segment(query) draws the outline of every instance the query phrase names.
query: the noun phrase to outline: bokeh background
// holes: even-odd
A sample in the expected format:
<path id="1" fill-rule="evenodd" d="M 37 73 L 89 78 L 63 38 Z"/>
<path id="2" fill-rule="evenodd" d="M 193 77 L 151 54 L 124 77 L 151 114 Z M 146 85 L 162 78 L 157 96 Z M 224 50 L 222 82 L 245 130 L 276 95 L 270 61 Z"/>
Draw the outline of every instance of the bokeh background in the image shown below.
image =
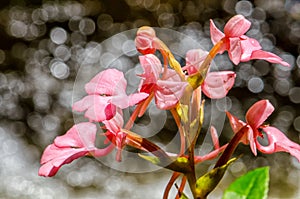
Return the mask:
<path id="1" fill-rule="evenodd" d="M 101 42 L 118 33 L 145 25 L 172 29 L 187 35 L 198 42 L 204 50 L 209 50 L 212 46 L 209 36 L 209 19 L 213 19 L 218 27 L 222 28 L 228 19 L 235 14 L 242 14 L 253 23 L 247 35 L 259 40 L 264 50 L 271 51 L 277 54 L 290 64 L 290 68 L 261 61 L 253 61 L 234 66 L 225 55 L 218 55 L 215 60 L 219 70 L 235 70 L 237 74 L 236 84 L 223 102 L 213 102 L 220 111 L 224 110 L 224 106 L 234 114 L 242 118 L 246 110 L 256 101 L 263 98 L 270 100 L 276 109 L 268 122 L 285 132 L 290 139 L 300 144 L 300 115 L 300 4 L 299 0 L 257 0 L 253 1 L 217 0 L 182 1 L 176 0 L 129 0 L 123 1 L 113 0 L 49 1 L 31 0 L 10 0 L 0 4 L 0 180 L 0 198 L 45 198 L 49 199 L 70 198 L 160 198 L 171 172 L 163 170 L 158 170 L 152 173 L 135 174 L 117 171 L 89 158 L 83 158 L 63 167 L 54 178 L 43 178 L 38 176 L 39 160 L 43 150 L 58 135 L 65 133 L 74 123 L 73 115 L 71 111 L 73 88 L 77 73 L 83 65 L 96 65 L 114 58 L 112 53 L 101 53 Z M 300 198 L 300 165 L 296 159 L 284 153 L 269 155 L 258 154 L 257 158 L 251 154 L 248 146 L 239 146 L 238 151 L 245 155 L 231 166 L 220 185 L 209 198 L 219 198 L 222 191 L 235 178 L 256 167 L 271 165 L 271 180 L 269 198 Z M 229 125 L 225 124 L 220 142 L 225 142 L 232 136 Z M 200 165 L 199 170 L 205 172 L 212 162 Z M 177 131 L 171 124 L 170 131 Z M 120 45 L 115 41 L 115 49 Z"/>

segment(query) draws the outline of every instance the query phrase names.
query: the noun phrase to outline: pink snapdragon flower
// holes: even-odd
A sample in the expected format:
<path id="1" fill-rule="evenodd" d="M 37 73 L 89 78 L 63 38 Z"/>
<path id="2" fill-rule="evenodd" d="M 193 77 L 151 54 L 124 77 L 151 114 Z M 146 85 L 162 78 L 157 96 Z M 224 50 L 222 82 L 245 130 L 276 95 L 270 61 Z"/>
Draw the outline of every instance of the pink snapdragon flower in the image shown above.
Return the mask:
<path id="1" fill-rule="evenodd" d="M 40 162 L 42 166 L 40 167 L 39 172 L 39 176 L 45 176 L 50 177 L 55 175 L 62 165 L 70 163 L 74 160 L 79 158 L 83 156 L 90 155 L 97 157 L 106 155 L 111 152 L 114 147 L 112 143 L 104 149 L 99 149 L 95 147 L 96 132 L 97 130 L 96 125 L 88 122 L 84 122 L 86 123 L 81 123 L 74 125 L 71 129 L 67 131 L 67 133 L 61 136 L 56 137 L 53 144 L 49 145 L 44 151 Z"/>
<path id="2" fill-rule="evenodd" d="M 262 59 L 272 63 L 277 63 L 285 66 L 289 66 L 289 64 L 276 55 L 272 53 L 261 50 L 262 48 L 258 41 L 252 38 L 247 37 L 245 34 L 249 29 L 251 25 L 251 22 L 247 20 L 244 16 L 240 15 L 236 15 L 230 19 L 226 24 L 224 28 L 224 33 L 219 30 L 215 25 L 211 19 L 210 22 L 210 27 L 211 39 L 214 45 L 215 44 L 222 40 L 223 42 L 220 48 L 219 53 L 223 53 L 226 49 L 227 50 L 230 58 L 235 65 L 239 64 L 240 62 L 244 62 L 255 59 Z"/>
<path id="3" fill-rule="evenodd" d="M 254 155 L 257 155 L 257 149 L 262 152 L 269 154 L 277 152 L 287 152 L 297 158 L 300 163 L 300 145 L 289 140 L 281 131 L 276 128 L 271 126 L 263 125 L 263 123 L 269 116 L 274 110 L 274 108 L 271 103 L 267 100 L 260 100 L 250 107 L 246 114 L 246 123 L 240 120 L 234 116 L 227 112 L 228 117 L 232 128 L 235 133 L 239 132 L 243 127 L 245 134 L 241 141 L 245 144 L 250 144 L 251 149 Z M 268 140 L 268 145 L 266 146 L 260 144 L 257 138 L 260 137 L 264 137 L 263 132 L 264 132 Z"/>
<path id="4" fill-rule="evenodd" d="M 117 107 L 123 109 L 136 104 L 145 99 L 149 95 L 143 92 L 127 95 L 126 90 L 127 82 L 122 72 L 116 69 L 108 69 L 103 71 L 98 74 L 89 82 L 85 85 L 85 89 L 88 94 L 89 95 L 73 104 L 73 110 L 81 112 L 86 110 L 85 117 L 89 118 L 90 121 L 96 121 L 100 122 L 102 121 L 111 119 L 116 113 Z"/>
<path id="5" fill-rule="evenodd" d="M 180 76 L 176 72 L 175 70 L 169 69 L 163 72 L 162 64 L 156 56 L 152 54 L 147 54 L 139 57 L 141 65 L 144 71 L 144 73 L 140 75 L 142 79 L 140 87 L 140 91 L 147 93 L 151 96 L 154 95 L 156 104 L 158 108 L 163 109 L 169 109 L 175 106 L 181 97 L 188 83 L 181 80 Z"/>
<path id="6" fill-rule="evenodd" d="M 208 72 L 204 81 L 201 86 L 202 92 L 208 97 L 213 99 L 217 99 L 225 97 L 230 89 L 233 87 L 236 75 L 233 71 L 221 71 L 219 72 Z M 187 71 L 188 75 L 192 75 L 198 71 L 201 65 L 208 54 L 209 53 L 200 49 L 192 49 L 194 50 L 189 50 L 186 55 L 186 66 L 182 69 Z"/>

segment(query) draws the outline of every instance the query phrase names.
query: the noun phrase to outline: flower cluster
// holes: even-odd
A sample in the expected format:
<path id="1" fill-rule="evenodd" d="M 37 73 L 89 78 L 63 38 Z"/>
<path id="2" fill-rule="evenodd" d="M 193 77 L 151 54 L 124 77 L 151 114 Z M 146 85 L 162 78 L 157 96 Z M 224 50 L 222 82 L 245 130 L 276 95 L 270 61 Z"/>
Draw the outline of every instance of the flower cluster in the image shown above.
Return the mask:
<path id="1" fill-rule="evenodd" d="M 235 65 L 254 59 L 262 59 L 272 63 L 280 64 L 288 67 L 290 65 L 273 53 L 263 51 L 258 41 L 244 35 L 250 27 L 251 23 L 241 15 L 236 15 L 229 20 L 224 28 L 224 33 L 219 30 L 211 20 L 210 26 L 211 38 L 214 47 L 208 52 L 198 49 L 191 49 L 186 53 L 185 66 L 181 66 L 168 48 L 156 35 L 154 29 L 147 27 L 141 27 L 138 31 L 135 41 L 137 50 L 141 53 L 139 61 L 144 73 L 138 75 L 140 83 L 136 92 L 128 95 L 126 92 L 127 82 L 122 72 L 116 69 L 107 69 L 99 73 L 85 85 L 85 90 L 88 95 L 73 104 L 73 111 L 84 112 L 84 116 L 90 121 L 76 124 L 64 135 L 57 137 L 52 144 L 47 147 L 42 155 L 39 176 L 54 176 L 61 166 L 83 156 L 92 156 L 97 157 L 104 156 L 116 149 L 116 161 L 122 161 L 122 149 L 128 145 L 141 151 L 152 153 L 152 156 L 139 156 L 160 166 L 174 171 L 165 191 L 164 198 L 168 198 L 168 193 L 176 179 L 182 175 L 181 185 L 178 189 L 178 195 L 183 194 L 183 189 L 187 180 L 194 198 L 205 198 L 221 179 L 228 165 L 233 161 L 229 159 L 239 143 L 249 144 L 252 151 L 257 156 L 257 149 L 263 153 L 287 152 L 294 156 L 300 161 L 300 146 L 287 138 L 284 134 L 274 127 L 263 124 L 274 109 L 271 103 L 267 100 L 258 101 L 248 111 L 246 115 L 246 122 L 241 121 L 227 111 L 227 115 L 234 133 L 232 140 L 227 144 L 220 147 L 215 128 L 210 126 L 214 150 L 204 156 L 195 156 L 194 151 L 195 145 L 202 126 L 204 115 L 204 102 L 202 94 L 213 99 L 217 99 L 225 97 L 234 84 L 236 75 L 233 71 L 210 71 L 210 63 L 217 54 L 227 51 L 230 58 Z M 178 127 L 180 135 L 180 145 L 177 154 L 166 152 L 154 143 L 142 137 L 136 132 L 130 131 L 137 117 L 142 117 L 153 98 L 158 109 L 170 111 Z M 221 154 L 209 177 L 211 182 L 204 185 L 205 176 L 196 178 L 195 165 L 206 160 L 216 158 Z M 96 123 L 100 123 L 106 137 L 106 148 L 97 148 L 95 143 L 97 128 Z M 132 106 L 134 110 L 128 121 L 124 121 L 123 110 Z M 269 140 L 266 147 L 259 142 L 258 137 L 264 137 Z M 156 50 L 162 55 L 163 62 L 156 55 Z"/>

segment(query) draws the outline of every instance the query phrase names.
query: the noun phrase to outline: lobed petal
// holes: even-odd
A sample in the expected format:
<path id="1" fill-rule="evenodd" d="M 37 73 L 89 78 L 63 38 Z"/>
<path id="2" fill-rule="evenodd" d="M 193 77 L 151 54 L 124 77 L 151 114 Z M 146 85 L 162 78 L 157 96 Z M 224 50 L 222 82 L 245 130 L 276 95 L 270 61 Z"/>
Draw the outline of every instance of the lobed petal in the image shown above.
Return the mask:
<path id="1" fill-rule="evenodd" d="M 202 90 L 204 94 L 210 98 L 215 99 L 217 99 L 225 97 L 230 89 L 233 87 L 236 75 L 233 71 L 223 71 L 221 72 L 209 72 L 206 77 L 203 84 L 202 85 Z"/>
<path id="2" fill-rule="evenodd" d="M 236 15 L 230 19 L 226 24 L 224 28 L 224 32 L 227 38 L 228 37 L 240 37 L 240 36 L 245 34 L 249 29 L 251 25 L 251 22 L 247 20 L 244 16 L 240 15 Z"/>
<path id="3" fill-rule="evenodd" d="M 246 114 L 246 120 L 249 125 L 254 129 L 256 129 L 263 124 L 263 123 L 269 116 L 274 111 L 274 107 L 273 106 L 269 101 L 270 100 L 260 100 L 251 106 L 248 110 Z"/>
<path id="4" fill-rule="evenodd" d="M 271 154 L 277 152 L 285 152 L 289 153 L 300 161 L 300 145 L 288 139 L 285 134 L 276 128 L 271 126 L 267 126 L 265 127 L 261 127 L 262 129 L 265 133 L 268 139 L 268 144 L 267 146 L 261 145 L 257 140 L 256 142 L 257 148 L 262 152 L 267 154 Z"/>

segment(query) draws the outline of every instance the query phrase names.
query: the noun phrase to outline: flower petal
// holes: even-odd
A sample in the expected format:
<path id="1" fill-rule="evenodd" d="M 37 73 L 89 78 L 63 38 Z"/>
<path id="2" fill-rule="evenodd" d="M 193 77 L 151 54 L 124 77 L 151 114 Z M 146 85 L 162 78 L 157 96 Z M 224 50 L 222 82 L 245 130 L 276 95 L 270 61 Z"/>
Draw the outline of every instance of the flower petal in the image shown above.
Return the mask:
<path id="1" fill-rule="evenodd" d="M 189 50 L 186 54 L 186 66 L 182 68 L 184 69 L 182 70 L 187 70 L 189 75 L 196 73 L 199 69 L 202 63 L 205 59 L 208 54 L 208 52 L 201 49 L 191 49 L 193 50 Z"/>
<path id="2" fill-rule="evenodd" d="M 260 100 L 251 106 L 248 110 L 246 114 L 246 120 L 249 125 L 254 129 L 257 129 L 269 116 L 274 110 L 274 109 L 273 105 L 268 101 L 270 100 Z"/>
<path id="3" fill-rule="evenodd" d="M 108 69 L 99 73 L 94 77 L 85 85 L 85 89 L 88 94 L 90 95 L 94 94 L 105 95 L 112 95 L 121 93 L 125 93 L 127 83 L 123 73 L 120 71 L 116 69 Z"/>
<path id="4" fill-rule="evenodd" d="M 179 75 L 174 71 L 174 70 L 170 69 L 167 72 L 166 79 L 164 80 L 159 80 L 157 81 L 157 85 L 155 93 L 155 99 L 157 107 L 164 110 L 172 108 L 179 101 L 183 94 L 185 89 L 188 84 L 187 82 L 181 82 Z"/>
<path id="5" fill-rule="evenodd" d="M 215 44 L 221 40 L 221 39 L 225 37 L 225 34 L 218 29 L 215 25 L 213 21 L 214 20 L 210 20 L 210 31 L 212 43 Z"/>
<path id="6" fill-rule="evenodd" d="M 236 65 L 238 65 L 240 62 L 242 54 L 242 50 L 240 40 L 239 38 L 229 38 L 229 47 L 230 45 L 228 52 L 230 60 Z"/>
<path id="7" fill-rule="evenodd" d="M 204 82 L 202 85 L 202 90 L 204 94 L 210 98 L 215 99 L 217 99 L 225 97 L 234 84 L 235 79 L 236 75 L 233 71 L 222 71 L 220 72 L 209 72 L 206 77 Z"/>
<path id="8" fill-rule="evenodd" d="M 111 97 L 102 96 L 96 95 L 88 95 L 79 101 L 75 103 L 74 104 L 72 108 L 76 111 L 82 112 L 86 110 L 85 115 L 90 121 L 96 121 L 101 122 L 101 121 L 110 119 L 114 116 L 116 109 L 115 105 L 114 105 L 108 102 L 111 100 Z"/>
<path id="9" fill-rule="evenodd" d="M 140 63 L 144 71 L 145 72 L 141 75 L 139 75 L 145 79 L 142 80 L 143 84 L 147 84 L 156 83 L 159 78 L 159 77 L 162 72 L 162 66 L 160 61 L 156 56 L 151 54 L 146 54 L 148 55 L 140 56 L 139 57 Z"/>
<path id="10" fill-rule="evenodd" d="M 264 146 L 262 145 L 257 141 L 256 140 L 257 149 L 264 153 L 269 154 L 277 152 L 286 152 L 297 158 L 300 163 L 300 145 L 296 143 L 293 142 L 286 137 L 285 134 L 276 128 L 271 126 L 266 126 L 268 127 L 262 127 L 263 131 L 265 132 L 268 139 L 268 146 Z"/>
<path id="11" fill-rule="evenodd" d="M 42 166 L 40 167 L 39 172 L 38 174 L 41 176 L 45 176 L 50 177 L 55 175 L 59 169 L 63 164 L 67 164 L 73 161 L 74 160 L 86 155 L 88 152 L 87 150 L 83 148 L 79 148 L 79 149 L 64 147 L 66 148 L 60 148 L 54 145 L 55 144 L 50 144 L 45 150 L 42 156 L 41 161 Z"/>
<path id="12" fill-rule="evenodd" d="M 242 52 L 241 57 L 241 61 L 245 62 L 250 60 L 253 52 L 261 49 L 262 48 L 258 41 L 252 38 L 247 37 L 247 36 L 244 35 L 240 37 L 240 43 Z"/>
<path id="13" fill-rule="evenodd" d="M 244 16 L 240 15 L 236 15 L 230 19 L 226 24 L 224 28 L 224 32 L 227 38 L 228 37 L 238 37 L 246 33 L 249 29 L 251 25 L 251 22 L 247 20 Z"/>
<path id="14" fill-rule="evenodd" d="M 84 122 L 75 125 L 70 129 L 69 129 L 65 135 L 59 136 L 55 138 L 54 143 L 57 147 L 63 147 L 82 148 L 90 148 L 94 149 L 95 145 L 94 146 L 96 134 L 97 129 L 95 124 L 88 122 Z"/>
<path id="15" fill-rule="evenodd" d="M 261 50 L 256 50 L 258 51 L 253 51 L 251 57 L 248 59 L 243 60 L 243 61 L 247 61 L 251 59 L 251 60 L 256 59 L 262 59 L 267 61 L 271 63 L 276 63 L 280 64 L 284 66 L 290 66 L 287 62 L 283 61 L 280 57 L 272 53 Z"/>

